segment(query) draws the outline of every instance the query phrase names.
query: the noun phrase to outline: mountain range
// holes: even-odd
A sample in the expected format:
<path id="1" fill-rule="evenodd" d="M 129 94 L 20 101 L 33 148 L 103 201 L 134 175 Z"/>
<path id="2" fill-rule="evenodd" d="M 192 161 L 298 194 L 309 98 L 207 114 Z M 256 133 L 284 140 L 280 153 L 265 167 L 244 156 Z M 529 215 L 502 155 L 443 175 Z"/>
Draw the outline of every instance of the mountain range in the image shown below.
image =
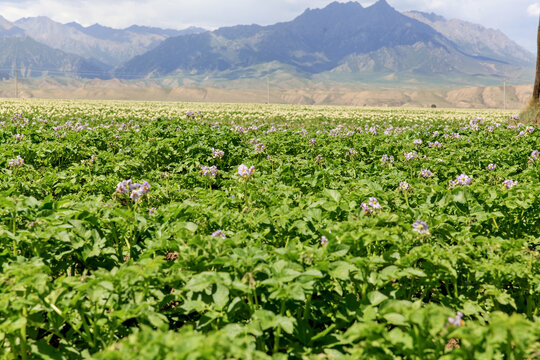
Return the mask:
<path id="1" fill-rule="evenodd" d="M 11 23 L 0 16 L 0 76 L 11 76 L 14 68 L 19 68 L 21 77 L 58 76 L 135 79 L 140 78 L 175 78 L 191 84 L 212 79 L 223 82 L 245 78 L 259 79 L 265 77 L 278 81 L 282 79 L 304 79 L 327 82 L 392 83 L 438 82 L 488 84 L 497 82 L 506 77 L 523 82 L 531 82 L 535 56 L 498 31 L 456 19 L 447 20 L 441 16 L 414 11 L 399 13 L 384 0 L 380 0 L 367 8 L 357 2 L 333 3 L 321 9 L 308 9 L 293 20 L 268 26 L 252 25 L 239 25 L 210 31 L 200 28 L 177 30 L 138 26 L 134 25 L 125 29 L 115 29 L 97 24 L 86 27 L 74 22 L 62 24 L 45 17 L 24 18 Z"/>

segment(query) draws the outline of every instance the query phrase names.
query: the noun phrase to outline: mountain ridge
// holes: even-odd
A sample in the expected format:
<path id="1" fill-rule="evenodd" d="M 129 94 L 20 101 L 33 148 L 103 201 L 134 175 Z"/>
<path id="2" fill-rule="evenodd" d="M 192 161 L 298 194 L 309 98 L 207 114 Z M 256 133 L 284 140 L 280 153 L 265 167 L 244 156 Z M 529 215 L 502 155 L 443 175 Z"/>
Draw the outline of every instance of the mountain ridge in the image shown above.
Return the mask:
<path id="1" fill-rule="evenodd" d="M 293 20 L 266 26 L 254 25 L 243 25 L 222 28 L 202 34 L 168 38 L 155 48 L 126 62 L 115 69 L 114 76 L 122 78 L 130 78 L 135 74 L 142 77 L 185 76 L 204 74 L 211 76 L 225 72 L 233 72 L 247 67 L 275 62 L 290 66 L 308 78 L 316 74 L 346 72 L 381 72 L 386 73 L 407 72 L 425 75 L 451 74 L 474 77 L 490 76 L 495 77 L 520 72 L 520 68 L 528 64 L 522 59 L 517 59 L 504 52 L 498 53 L 487 46 L 477 51 L 469 51 L 464 41 L 457 42 L 442 33 L 432 26 L 428 18 L 424 16 L 419 20 L 409 14 L 404 14 L 397 11 L 384 0 L 380 0 L 371 6 L 363 7 L 360 3 L 352 1 L 345 3 L 334 2 L 321 9 L 307 9 Z M 446 20 L 434 14 L 430 18 L 436 22 Z"/>
<path id="2" fill-rule="evenodd" d="M 323 8 L 307 9 L 291 20 L 265 26 L 254 24 L 223 27 L 210 32 L 196 27 L 179 30 L 134 25 L 118 30 L 98 23 L 86 27 L 76 22 L 60 23 L 43 16 L 20 19 L 12 23 L 0 16 L 0 38 L 28 37 L 53 49 L 61 50 L 60 58 L 70 54 L 83 58 L 86 62 L 70 59 L 94 70 L 85 72 L 105 78 L 113 76 L 125 79 L 146 78 L 177 78 L 186 84 L 204 82 L 208 79 L 224 80 L 272 78 L 281 79 L 286 83 L 297 84 L 307 81 L 352 82 L 374 82 L 385 83 L 387 79 L 405 79 L 436 83 L 458 78 L 462 85 L 479 81 L 490 85 L 506 76 L 520 82 L 528 78 L 535 57 L 497 30 L 487 29 L 479 25 L 455 19 L 448 20 L 440 15 L 416 11 L 398 12 L 384 0 L 380 0 L 370 6 L 365 7 L 355 0 L 343 3 L 335 1 Z M 32 48 L 36 44 L 24 43 Z"/>

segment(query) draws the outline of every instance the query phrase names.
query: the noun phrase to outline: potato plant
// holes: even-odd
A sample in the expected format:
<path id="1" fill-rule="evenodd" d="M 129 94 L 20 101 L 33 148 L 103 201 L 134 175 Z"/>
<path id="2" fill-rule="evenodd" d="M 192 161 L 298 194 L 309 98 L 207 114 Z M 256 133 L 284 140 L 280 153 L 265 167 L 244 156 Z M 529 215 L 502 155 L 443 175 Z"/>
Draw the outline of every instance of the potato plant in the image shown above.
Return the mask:
<path id="1" fill-rule="evenodd" d="M 2 359 L 467 359 L 532 359 L 540 357 L 540 130 L 503 111 L 424 109 L 380 109 L 249 105 L 3 100 L 0 110 L 0 353 Z"/>

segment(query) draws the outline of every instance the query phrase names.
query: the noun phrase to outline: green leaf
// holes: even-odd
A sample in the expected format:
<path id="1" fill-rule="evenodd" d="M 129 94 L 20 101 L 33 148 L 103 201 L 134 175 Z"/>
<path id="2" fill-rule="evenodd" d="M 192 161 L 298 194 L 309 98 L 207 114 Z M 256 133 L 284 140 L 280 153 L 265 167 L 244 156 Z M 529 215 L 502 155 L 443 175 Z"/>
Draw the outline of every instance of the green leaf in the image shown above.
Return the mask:
<path id="1" fill-rule="evenodd" d="M 378 305 L 388 298 L 387 296 L 377 291 L 373 291 L 369 293 L 368 293 L 367 297 L 371 305 L 376 306 Z"/>

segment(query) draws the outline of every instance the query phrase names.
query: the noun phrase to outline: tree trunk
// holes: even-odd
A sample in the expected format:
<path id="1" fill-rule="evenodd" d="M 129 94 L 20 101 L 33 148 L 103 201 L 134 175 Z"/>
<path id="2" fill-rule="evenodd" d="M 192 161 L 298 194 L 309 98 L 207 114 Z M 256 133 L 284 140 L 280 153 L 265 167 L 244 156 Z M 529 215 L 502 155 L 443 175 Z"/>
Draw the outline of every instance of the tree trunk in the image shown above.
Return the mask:
<path id="1" fill-rule="evenodd" d="M 536 74 L 534 84 L 533 92 L 533 96 L 532 100 L 537 103 L 540 99 L 540 19 L 539 17 L 539 22 L 537 36 L 537 53 L 536 70 Z"/>

